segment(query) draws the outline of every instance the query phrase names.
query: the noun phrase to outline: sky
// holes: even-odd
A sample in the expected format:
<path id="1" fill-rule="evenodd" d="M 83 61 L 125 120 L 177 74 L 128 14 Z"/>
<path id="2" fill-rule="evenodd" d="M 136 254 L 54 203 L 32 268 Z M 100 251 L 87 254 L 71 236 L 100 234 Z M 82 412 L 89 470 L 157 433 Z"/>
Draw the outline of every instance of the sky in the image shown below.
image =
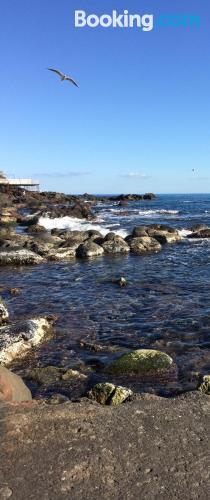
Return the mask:
<path id="1" fill-rule="evenodd" d="M 0 43 L 1 78 L 0 83 L 0 170 L 4 170 L 9 176 L 39 178 L 42 190 L 54 190 L 69 193 L 141 193 L 150 191 L 157 193 L 210 193 L 210 59 L 209 55 L 210 37 L 210 5 L 208 1 L 192 0 L 177 0 L 173 3 L 166 0 L 46 0 L 1 0 Z M 154 29 L 146 32 L 138 28 L 75 28 L 74 23 L 75 10 L 84 10 L 88 14 L 110 14 L 114 9 L 122 14 L 125 8 L 132 14 L 154 14 Z M 164 27 L 157 24 L 159 15 L 182 15 L 200 15 L 200 26 L 172 26 Z M 79 89 L 67 82 L 61 83 L 56 75 L 47 71 L 48 67 L 57 68 L 73 77 L 79 83 Z"/>

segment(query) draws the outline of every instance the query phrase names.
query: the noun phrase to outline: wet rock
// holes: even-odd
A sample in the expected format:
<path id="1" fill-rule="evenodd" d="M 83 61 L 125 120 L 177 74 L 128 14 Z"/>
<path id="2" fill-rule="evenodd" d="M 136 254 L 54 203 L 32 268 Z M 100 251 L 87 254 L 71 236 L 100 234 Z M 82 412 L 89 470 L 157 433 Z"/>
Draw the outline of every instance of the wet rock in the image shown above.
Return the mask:
<path id="1" fill-rule="evenodd" d="M 41 317 L 18 322 L 0 328 L 0 363 L 7 365 L 14 359 L 23 356 L 28 353 L 31 348 L 36 346 L 43 341 L 45 337 L 50 331 L 52 326 L 51 322 L 46 319 Z"/>
<path id="2" fill-rule="evenodd" d="M 162 231 L 150 229 L 148 231 L 148 235 L 151 237 L 155 238 L 160 244 L 167 244 L 176 243 L 182 240 L 181 236 L 178 233 Z"/>
<path id="3" fill-rule="evenodd" d="M 39 224 L 31 224 L 33 225 L 29 225 L 29 226 L 26 230 L 27 233 L 42 233 L 46 232 L 46 228 L 43 226 Z"/>
<path id="4" fill-rule="evenodd" d="M 6 323 L 8 321 L 9 317 L 9 313 L 6 306 L 0 297 L 0 325 Z"/>
<path id="5" fill-rule="evenodd" d="M 89 341 L 87 341 L 82 339 L 78 342 L 81 348 L 87 349 L 94 352 L 103 352 L 101 351 L 110 352 L 115 352 L 122 351 L 124 348 L 120 346 L 114 345 L 104 345 Z"/>
<path id="6" fill-rule="evenodd" d="M 21 293 L 21 289 L 19 288 L 11 288 L 10 287 L 9 292 L 11 296 L 16 296 L 20 294 Z"/>
<path id="7" fill-rule="evenodd" d="M 46 216 L 52 218 L 62 218 L 67 216 L 70 217 L 81 219 L 85 219 L 90 220 L 94 219 L 94 217 L 89 204 L 85 203 L 81 200 L 78 200 L 75 204 L 71 205 L 67 204 L 58 205 L 54 206 L 49 206 L 48 205 L 47 210 L 43 210 L 41 213 L 42 217 Z"/>
<path id="8" fill-rule="evenodd" d="M 2 366 L 0 366 L 0 401 L 15 402 L 29 401 L 32 400 L 31 392 L 26 386 L 21 378 L 17 375 L 13 373 L 9 370 Z"/>
<path id="9" fill-rule="evenodd" d="M 194 232 L 188 235 L 188 238 L 191 239 L 191 238 L 200 239 L 210 238 L 210 228 L 206 229 L 203 229 L 197 232 Z"/>
<path id="10" fill-rule="evenodd" d="M 168 233 L 173 233 L 177 234 L 177 230 L 174 228 L 165 224 L 150 224 L 146 226 L 145 226 L 147 230 L 152 229 L 158 231 L 160 231 Z"/>
<path id="11" fill-rule="evenodd" d="M 66 370 L 63 368 L 52 366 L 47 366 L 45 367 L 39 367 L 32 369 L 27 370 L 26 374 L 26 378 L 32 380 L 41 385 L 45 385 L 46 386 L 54 384 L 59 381 L 67 382 L 73 379 L 84 380 L 88 377 L 86 375 L 76 370 L 70 369 Z"/>
<path id="12" fill-rule="evenodd" d="M 101 235 L 100 231 L 96 230 L 88 230 L 87 232 L 89 239 L 90 237 L 93 241 L 96 238 L 102 238 L 102 233 Z"/>
<path id="13" fill-rule="evenodd" d="M 9 265 L 28 265 L 39 264 L 45 261 L 44 260 L 41 256 L 40 256 L 31 251 L 24 249 L 19 249 L 21 250 L 0 251 L 0 266 Z"/>
<path id="14" fill-rule="evenodd" d="M 115 238 L 108 240 L 103 243 L 102 244 L 102 249 L 103 247 L 105 253 L 113 254 L 120 253 L 126 253 L 130 252 L 130 248 L 128 244 L 124 241 L 124 239 L 118 236 L 115 236 Z"/>
<path id="15" fill-rule="evenodd" d="M 49 253 L 54 247 L 54 243 L 53 241 L 49 242 L 50 241 L 45 241 L 38 239 L 30 239 L 25 243 L 24 248 L 33 252 L 41 256 L 42 257 L 47 257 Z"/>
<path id="16" fill-rule="evenodd" d="M 79 246 L 76 252 L 77 257 L 83 258 L 87 258 L 97 256 L 103 255 L 104 254 L 104 250 L 102 247 L 95 243 L 91 241 L 87 241 Z"/>
<path id="17" fill-rule="evenodd" d="M 97 383 L 88 393 L 88 398 L 96 401 L 100 404 L 105 405 L 111 405 L 115 406 L 123 403 L 124 402 L 133 394 L 131 390 L 120 386 L 115 386 L 114 384 L 110 383 Z"/>
<path id="18" fill-rule="evenodd" d="M 148 236 L 146 228 L 148 227 L 144 226 L 139 226 L 134 228 L 132 234 L 132 238 L 142 237 L 143 236 Z"/>
<path id="19" fill-rule="evenodd" d="M 148 237 L 143 237 L 133 238 L 130 243 L 130 249 L 132 253 L 139 254 L 143 254 L 147 252 L 157 252 L 161 250 L 161 244 L 154 238 L 150 237 L 146 236 Z"/>
<path id="20" fill-rule="evenodd" d="M 1 251 L 4 250 L 17 250 L 22 249 L 28 239 L 26 235 L 22 235 L 13 233 L 11 233 L 9 237 L 0 239 L 0 247 Z"/>
<path id="21" fill-rule="evenodd" d="M 112 363 L 108 368 L 108 371 L 115 374 L 142 374 L 157 373 L 161 372 L 166 371 L 170 368 L 173 363 L 173 359 L 166 354 L 160 351 L 147 349 L 139 349 L 123 355 Z"/>
<path id="22" fill-rule="evenodd" d="M 121 277 L 115 280 L 113 280 L 113 283 L 115 283 L 119 285 L 121 287 L 125 287 L 127 284 L 127 280 L 123 277 Z"/>
<path id="23" fill-rule="evenodd" d="M 48 254 L 48 260 L 55 261 L 65 260 L 70 258 L 74 258 L 76 256 L 76 252 L 75 248 L 71 248 L 67 247 L 69 248 L 61 248 L 54 250 L 50 251 Z"/>
<path id="24" fill-rule="evenodd" d="M 205 375 L 203 378 L 203 383 L 200 385 L 199 390 L 203 393 L 209 395 L 210 395 L 210 375 Z"/>
<path id="25" fill-rule="evenodd" d="M 193 226 L 188 230 L 194 232 L 200 232 L 198 231 L 209 229 L 209 227 L 205 224 L 197 224 Z"/>
<path id="26" fill-rule="evenodd" d="M 111 232 L 109 232 L 109 234 L 108 232 L 104 238 L 104 242 L 111 241 L 115 241 L 116 239 L 117 238 L 122 238 L 116 235 L 116 233 L 112 232 Z"/>
<path id="27" fill-rule="evenodd" d="M 62 230 L 59 235 L 63 240 L 72 240 L 76 242 L 81 243 L 87 240 L 89 237 L 88 231 L 82 231 L 76 230 L 72 231 L 66 230 L 64 231 Z"/>
<path id="28" fill-rule="evenodd" d="M 75 379 L 83 380 L 87 379 L 87 375 L 84 374 L 76 370 L 70 369 L 69 369 L 61 376 L 62 380 L 67 381 L 71 379 Z"/>

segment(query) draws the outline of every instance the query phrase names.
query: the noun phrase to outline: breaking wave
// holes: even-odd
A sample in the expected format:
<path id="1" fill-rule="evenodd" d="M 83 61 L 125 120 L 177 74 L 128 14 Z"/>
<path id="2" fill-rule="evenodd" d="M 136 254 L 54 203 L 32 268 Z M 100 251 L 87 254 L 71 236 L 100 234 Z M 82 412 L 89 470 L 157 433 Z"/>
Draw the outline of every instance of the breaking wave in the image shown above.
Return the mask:
<path id="1" fill-rule="evenodd" d="M 110 224 L 102 225 L 96 222 L 93 222 L 65 216 L 65 217 L 58 218 L 40 217 L 39 224 L 45 227 L 49 231 L 55 228 L 58 229 L 65 229 L 71 231 L 77 230 L 81 231 L 96 230 L 100 232 L 104 237 L 111 231 L 124 238 L 129 234 L 125 229 L 113 229 L 120 224 Z M 98 222 L 102 222 L 100 219 Z"/>

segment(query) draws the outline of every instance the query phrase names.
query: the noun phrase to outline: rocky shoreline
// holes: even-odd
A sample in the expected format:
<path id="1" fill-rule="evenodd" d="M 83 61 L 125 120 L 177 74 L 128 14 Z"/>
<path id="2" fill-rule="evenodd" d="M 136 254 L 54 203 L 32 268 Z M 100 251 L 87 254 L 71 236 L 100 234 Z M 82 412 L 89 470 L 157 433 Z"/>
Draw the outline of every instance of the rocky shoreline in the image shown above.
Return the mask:
<path id="1" fill-rule="evenodd" d="M 195 392 L 168 399 L 145 393 L 138 394 L 123 382 L 125 374 L 128 379 L 151 380 L 174 384 L 178 375 L 178 368 L 173 358 L 160 349 L 125 349 L 124 353 L 118 348 L 80 339 L 80 347 L 96 353 L 110 351 L 112 355 L 109 364 L 101 368 L 103 380 L 94 384 L 91 367 L 81 363 L 67 367 L 57 366 L 35 366 L 24 371 L 24 381 L 10 369 L 13 362 L 19 359 L 26 359 L 33 349 L 53 337 L 56 316 L 31 316 L 17 321 L 11 320 L 6 303 L 0 300 L 0 420 L 3 427 L 3 449 L 4 457 L 3 476 L 0 482 L 0 499 L 9 497 L 34 499 L 43 498 L 85 498 L 98 499 L 99 493 L 101 498 L 139 498 L 140 493 L 146 498 L 198 498 L 207 499 L 209 494 L 209 475 L 203 472 L 203 457 L 209 461 L 208 430 L 210 376 L 195 373 Z M 210 228 L 203 223 L 189 228 L 183 236 L 176 228 L 161 224 L 147 224 L 135 227 L 129 235 L 124 238 L 110 231 L 105 235 L 96 229 L 72 231 L 54 228 L 49 232 L 39 221 L 45 218 L 73 217 L 86 221 L 95 221 L 94 204 L 108 200 L 102 197 L 96 198 L 86 194 L 78 198 L 57 193 L 26 193 L 15 189 L 10 195 L 2 193 L 0 216 L 0 265 L 9 269 L 72 260 L 103 258 L 109 266 L 109 257 L 132 255 L 138 259 L 146 255 L 159 253 L 168 245 L 180 245 L 184 239 L 210 239 Z M 125 195 L 109 198 L 123 207 L 133 200 L 153 200 L 154 194 L 142 195 Z M 54 388 L 50 396 L 33 399 L 29 389 L 34 383 L 45 388 Z M 26 457 L 27 464 L 35 464 L 31 478 L 35 490 L 28 490 L 26 481 L 27 467 L 22 467 Z M 68 395 L 70 388 L 78 384 L 82 389 L 82 396 L 71 399 Z M 47 438 L 45 444 L 49 456 L 42 465 L 40 458 L 45 434 Z M 112 281 L 121 288 L 128 286 L 126 275 Z M 8 465 L 12 460 L 10 450 L 15 447 L 14 476 Z M 61 459 L 53 482 L 49 471 L 57 469 L 58 454 Z M 199 496 L 200 480 L 205 474 L 202 496 Z M 20 290 L 8 287 L 8 292 L 15 297 Z M 37 489 L 37 481 L 43 468 L 44 475 Z M 199 446 L 199 459 L 195 468 L 195 459 Z M 89 450 L 85 459 L 83 446 Z M 21 488 L 16 478 L 22 478 Z M 122 445 L 125 450 L 125 457 L 121 453 Z M 160 467 L 160 455 L 164 461 Z M 33 429 L 38 429 L 35 437 Z"/>
<path id="2" fill-rule="evenodd" d="M 55 228 L 48 232 L 39 222 L 40 218 L 49 217 L 53 219 L 59 217 L 67 216 L 93 221 L 95 217 L 92 207 L 92 202 L 96 203 L 96 198 L 86 194 L 80 197 L 70 196 L 57 193 L 30 193 L 15 189 L 9 196 L 3 193 L 1 202 L 5 205 L 7 200 L 8 206 L 2 206 L 0 216 L 0 266 L 21 266 L 43 264 L 54 261 L 66 261 L 70 259 L 87 259 L 101 257 L 132 254 L 138 257 L 148 254 L 157 253 L 163 249 L 165 245 L 178 244 L 185 238 L 205 239 L 210 237 L 210 228 L 203 223 L 189 228 L 184 238 L 177 229 L 163 224 L 151 224 L 135 227 L 131 233 L 124 238 L 109 231 L 105 236 L 96 230 L 77 231 L 61 230 Z M 48 332 L 52 331 L 52 318 L 30 318 L 7 325 L 10 316 L 5 305 L 2 301 L 0 307 L 1 324 L 0 357 L 0 363 L 5 366 L 9 366 L 14 359 L 27 355 L 29 350 L 47 338 Z M 50 380 L 87 379 L 87 374 L 71 368 L 67 376 L 60 367 L 50 367 L 38 368 L 27 375 L 30 380 Z M 141 356 L 151 359 L 149 350 L 132 351 L 140 354 L 137 363 L 138 368 L 134 369 L 130 358 L 126 371 L 128 375 L 137 370 L 138 376 L 167 377 L 176 377 L 176 367 L 172 359 L 172 368 L 164 375 L 153 362 L 145 372 L 141 367 Z M 114 385 L 108 380 L 92 391 L 91 397 L 95 394 L 96 400 L 107 401 L 106 405 L 112 402 L 111 394 L 122 392 L 122 401 L 126 399 L 123 392 L 128 390 L 120 385 Z M 145 195 L 125 195 L 109 198 L 121 204 L 138 199 L 153 200 L 154 194 Z M 197 387 L 202 386 L 202 391 L 209 393 L 208 381 L 197 376 Z M 121 277 L 116 280 L 116 284 L 124 288 L 127 284 L 126 277 Z M 168 355 L 154 350 L 153 354 L 157 353 L 157 359 Z M 120 358 L 117 358 L 113 365 L 120 366 Z M 107 368 L 107 377 L 115 368 Z M 98 197 L 97 202 L 103 201 L 104 197 Z M 37 203 L 41 205 L 41 209 L 36 207 Z M 103 345 L 97 347 L 103 350 Z M 11 293 L 18 293 L 17 289 Z M 96 349 L 94 343 L 91 348 Z M 114 372 L 120 371 L 117 367 Z"/>

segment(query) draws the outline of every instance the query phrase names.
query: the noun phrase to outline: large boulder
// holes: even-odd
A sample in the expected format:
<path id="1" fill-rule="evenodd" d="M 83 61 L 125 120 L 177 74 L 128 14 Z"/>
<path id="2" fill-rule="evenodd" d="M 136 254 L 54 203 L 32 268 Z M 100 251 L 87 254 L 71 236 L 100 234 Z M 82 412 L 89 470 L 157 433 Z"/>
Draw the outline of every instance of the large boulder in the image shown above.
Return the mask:
<path id="1" fill-rule="evenodd" d="M 89 391 L 87 395 L 89 399 L 94 400 L 100 404 L 105 405 L 111 405 L 115 406 L 123 403 L 124 402 L 133 394 L 131 390 L 124 387 L 118 386 L 113 385 L 115 384 L 109 383 L 98 383 Z"/>
<path id="2" fill-rule="evenodd" d="M 139 226 L 134 228 L 132 234 L 132 238 L 142 237 L 144 236 L 148 236 L 147 231 L 147 227 L 145 226 Z"/>
<path id="3" fill-rule="evenodd" d="M 6 323 L 8 321 L 9 317 L 9 313 L 6 306 L 0 297 L 0 325 Z"/>
<path id="4" fill-rule="evenodd" d="M 88 258 L 103 255 L 104 253 L 104 249 L 93 241 L 89 240 L 90 241 L 85 242 L 78 247 L 76 253 L 77 257 L 86 258 Z"/>
<path id="5" fill-rule="evenodd" d="M 44 260 L 41 256 L 40 256 L 29 250 L 24 249 L 21 249 L 17 250 L 0 251 L 0 266 L 9 265 L 26 265 L 39 264 L 45 261 Z"/>
<path id="6" fill-rule="evenodd" d="M 177 233 L 158 230 L 149 229 L 147 232 L 149 236 L 155 238 L 160 244 L 164 244 L 168 243 L 168 244 L 172 243 L 176 243 L 180 241 L 182 239 L 178 232 Z"/>
<path id="7" fill-rule="evenodd" d="M 6 368 L 0 365 L 0 401 L 12 402 L 16 402 L 31 401 L 32 399 L 31 392 L 26 386 L 21 378 Z"/>
<path id="8" fill-rule="evenodd" d="M 149 252 L 157 252 L 161 250 L 161 244 L 154 238 L 148 236 L 146 237 L 142 237 L 132 238 L 130 242 L 130 249 L 132 253 L 139 254 L 143 254 Z"/>
<path id="9" fill-rule="evenodd" d="M 41 317 L 40 318 L 36 318 L 18 322 L 0 328 L 0 363 L 7 365 L 12 362 L 13 359 L 24 356 L 31 348 L 36 346 L 43 341 L 46 335 L 50 332 L 51 328 L 51 321 L 45 318 Z"/>
<path id="10" fill-rule="evenodd" d="M 58 236 L 64 240 L 73 240 L 78 242 L 78 244 L 81 243 L 89 238 L 89 236 L 88 231 L 83 231 L 75 230 L 73 231 L 56 229 L 52 229 L 51 234 L 55 236 Z"/>
<path id="11" fill-rule="evenodd" d="M 165 353 L 160 351 L 148 349 L 140 349 L 132 351 L 121 356 L 116 360 L 109 365 L 108 371 L 115 374 L 135 374 L 144 375 L 158 373 L 168 371 L 173 363 L 172 358 Z"/>
<path id="12" fill-rule="evenodd" d="M 130 250 L 129 246 L 125 241 L 124 239 L 119 236 L 116 236 L 116 235 L 112 238 L 110 238 L 106 240 L 102 243 L 102 248 L 103 248 L 105 253 L 113 254 L 118 253 L 126 253 L 130 252 Z"/>

